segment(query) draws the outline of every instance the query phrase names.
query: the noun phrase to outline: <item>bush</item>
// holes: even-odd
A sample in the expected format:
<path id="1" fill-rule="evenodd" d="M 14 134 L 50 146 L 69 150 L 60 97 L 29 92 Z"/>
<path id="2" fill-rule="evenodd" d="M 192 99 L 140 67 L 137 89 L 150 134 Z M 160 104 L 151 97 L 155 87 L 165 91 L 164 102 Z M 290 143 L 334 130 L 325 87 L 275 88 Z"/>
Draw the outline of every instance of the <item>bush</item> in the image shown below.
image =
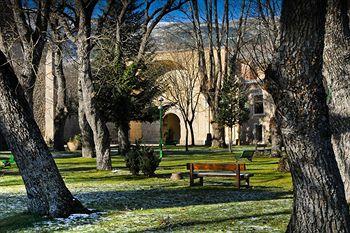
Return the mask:
<path id="1" fill-rule="evenodd" d="M 136 146 L 132 147 L 125 157 L 126 166 L 133 175 L 138 175 L 140 171 L 141 170 L 143 174 L 149 177 L 154 176 L 156 170 L 161 160 L 157 154 L 155 154 L 153 149 L 149 147 L 145 146 L 141 146 L 138 142 L 136 142 Z"/>
<path id="2" fill-rule="evenodd" d="M 140 168 L 143 174 L 149 177 L 154 176 L 155 172 L 161 161 L 161 160 L 158 155 L 154 153 L 154 150 L 149 147 L 143 147 L 140 159 Z"/>
<path id="3" fill-rule="evenodd" d="M 133 147 L 126 153 L 125 158 L 126 166 L 132 174 L 133 175 L 138 175 L 140 170 L 140 152 L 138 148 L 134 147 Z"/>

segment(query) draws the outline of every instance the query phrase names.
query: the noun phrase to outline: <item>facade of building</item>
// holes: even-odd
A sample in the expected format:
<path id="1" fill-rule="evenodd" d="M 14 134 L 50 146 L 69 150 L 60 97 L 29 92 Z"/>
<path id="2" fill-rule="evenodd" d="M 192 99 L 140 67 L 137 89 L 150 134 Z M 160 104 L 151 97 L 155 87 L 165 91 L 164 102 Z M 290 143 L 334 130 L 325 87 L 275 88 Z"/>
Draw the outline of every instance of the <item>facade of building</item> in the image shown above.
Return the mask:
<path id="1" fill-rule="evenodd" d="M 270 120 L 274 114 L 274 105 L 272 99 L 267 92 L 262 89 L 260 85 L 263 75 L 256 75 L 251 71 L 247 65 L 240 64 L 241 75 L 247 87 L 247 92 L 250 109 L 250 116 L 248 121 L 239 127 L 235 126 L 232 133 L 234 144 L 239 137 L 242 143 L 250 144 L 259 142 L 265 144 L 269 143 L 270 133 Z M 55 108 L 55 92 L 55 84 L 52 75 L 52 65 L 50 62 L 50 54 L 48 54 L 45 64 L 45 70 L 39 80 L 37 99 L 40 103 L 35 110 L 37 121 L 47 142 L 53 139 L 53 119 Z M 186 131 L 185 122 L 177 105 L 173 105 L 164 112 L 162 129 L 163 141 L 175 144 L 185 144 L 185 139 Z M 194 140 L 197 145 L 204 145 L 207 139 L 208 134 L 212 133 L 211 119 L 209 107 L 203 95 L 200 95 L 195 117 L 193 124 L 194 134 Z M 143 143 L 158 144 L 160 137 L 160 121 L 151 123 L 145 122 L 130 122 L 130 138 L 131 144 L 140 139 Z M 178 52 L 159 52 L 155 59 L 159 62 L 166 61 L 168 71 L 160 79 L 166 80 L 170 74 L 179 69 L 184 69 L 180 64 L 168 67 L 172 60 L 175 64 L 180 56 L 189 57 L 190 51 L 182 51 Z M 65 130 L 65 139 L 67 140 L 80 132 L 76 115 L 72 115 L 67 119 Z M 70 70 L 67 76 L 70 91 L 71 95 L 70 98 L 74 103 L 76 77 L 74 74 L 74 68 L 69 69 L 67 65 L 67 71 Z M 111 139 L 112 143 L 117 143 L 117 133 L 112 123 L 108 123 L 108 127 L 110 131 Z M 162 105 L 171 105 L 165 92 L 163 96 L 165 100 Z M 226 142 L 228 142 L 229 129 L 226 127 Z M 46 90 L 44 95 L 39 90 Z M 196 64 L 194 60 L 187 60 Z M 196 91 L 199 91 L 199 83 Z M 189 142 L 191 138 L 189 134 Z"/>

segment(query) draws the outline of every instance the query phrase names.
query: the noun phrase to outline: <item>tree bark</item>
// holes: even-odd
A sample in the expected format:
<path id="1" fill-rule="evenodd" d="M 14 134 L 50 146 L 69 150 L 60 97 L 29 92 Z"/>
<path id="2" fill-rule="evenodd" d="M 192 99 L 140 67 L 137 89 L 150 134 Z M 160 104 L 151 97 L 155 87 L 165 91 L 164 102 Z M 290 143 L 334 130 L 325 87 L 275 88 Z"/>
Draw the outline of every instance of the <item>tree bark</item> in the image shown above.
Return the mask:
<path id="1" fill-rule="evenodd" d="M 7 62 L 4 54 L 0 51 L 0 109 L 2 113 L 0 116 L 0 130 L 5 135 L 6 140 L 12 151 L 27 191 L 28 201 L 28 210 L 32 213 L 42 215 L 47 215 L 53 217 L 66 217 L 73 213 L 86 213 L 88 212 L 77 199 L 75 199 L 67 188 L 62 178 L 37 125 L 33 117 L 32 111 L 27 101 L 23 90 L 19 83 L 17 78 L 9 64 Z"/>
<path id="2" fill-rule="evenodd" d="M 350 202 L 350 87 L 350 64 L 349 60 L 350 44 L 350 33 L 348 11 L 348 1 L 344 0 L 328 0 L 328 4 L 326 22 L 325 47 L 324 52 L 324 72 L 329 92 L 328 97 L 328 105 L 330 113 L 330 120 L 332 132 L 332 142 L 338 165 L 344 185 L 347 202 Z"/>
<path id="3" fill-rule="evenodd" d="M 81 133 L 82 154 L 82 157 L 89 158 L 95 158 L 96 154 L 94 149 L 94 145 L 93 134 L 92 130 L 86 119 L 86 118 L 83 105 L 83 100 L 81 86 L 80 82 L 78 82 L 79 89 L 78 90 L 78 102 L 79 100 L 78 109 L 78 117 L 79 125 Z"/>
<path id="4" fill-rule="evenodd" d="M 312 0 L 308 1 L 298 0 L 285 0 L 282 5 L 281 24 L 281 45 L 274 63 L 267 68 L 266 75 L 267 86 L 274 100 L 277 109 L 276 120 L 281 129 L 289 160 L 293 183 L 294 201 L 292 215 L 286 232 L 350 232 L 350 218 L 343 185 L 336 161 L 331 142 L 331 132 L 329 122 L 328 109 L 326 103 L 326 95 L 322 81 L 322 60 L 326 6 L 326 0 Z"/>
<path id="5" fill-rule="evenodd" d="M 121 154 L 124 155 L 128 152 L 130 148 L 129 131 L 130 129 L 129 122 L 122 122 L 124 123 L 120 123 L 117 127 L 118 127 L 118 140 Z"/>
<path id="6" fill-rule="evenodd" d="M 191 146 L 195 146 L 195 139 L 194 135 L 193 122 L 189 121 L 188 124 L 190 129 L 191 139 Z"/>
<path id="7" fill-rule="evenodd" d="M 271 153 L 273 157 L 281 157 L 282 149 L 282 138 L 281 134 L 280 129 L 276 124 L 276 120 L 273 116 L 270 120 L 270 125 L 271 143 Z"/>
<path id="8" fill-rule="evenodd" d="M 64 137 L 64 129 L 66 120 L 68 116 L 67 99 L 66 85 L 66 81 L 63 69 L 63 65 L 62 48 L 58 43 L 54 47 L 53 52 L 54 74 L 57 100 L 56 105 L 54 121 L 54 139 L 53 146 L 55 150 L 61 151 L 65 151 L 64 144 L 65 146 Z"/>
<path id="9" fill-rule="evenodd" d="M 77 36 L 77 49 L 79 69 L 78 74 L 78 79 L 80 83 L 83 100 L 79 102 L 84 110 L 86 119 L 93 133 L 96 156 L 97 168 L 99 170 L 111 170 L 112 168 L 110 153 L 110 141 L 108 129 L 104 120 L 98 110 L 96 105 L 95 94 L 92 79 L 90 59 L 91 45 L 91 16 L 93 8 L 86 8 L 82 5 L 80 5 L 79 14 L 79 30 Z"/>
<path id="10" fill-rule="evenodd" d="M 211 108 L 212 116 L 212 121 L 211 123 L 213 131 L 212 134 L 212 146 L 215 147 L 225 147 L 225 134 L 224 127 L 223 125 L 216 122 L 216 111 L 217 107 L 213 108 Z"/>
<path id="11" fill-rule="evenodd" d="M 19 80 L 24 90 L 27 99 L 31 107 L 33 107 L 33 98 L 34 88 L 39 67 L 40 62 L 42 55 L 46 42 L 46 34 L 51 7 L 52 1 L 48 0 L 43 3 L 40 9 L 37 9 L 37 12 L 30 16 L 36 17 L 36 21 L 32 21 L 26 18 L 26 14 L 24 11 L 24 4 L 19 1 L 15 1 L 11 0 L 11 7 L 13 12 L 14 20 L 20 41 L 21 44 L 23 60 L 20 65 L 21 67 L 19 74 Z"/>
<path id="12" fill-rule="evenodd" d="M 186 152 L 189 151 L 189 132 L 187 123 L 185 121 L 185 150 Z"/>

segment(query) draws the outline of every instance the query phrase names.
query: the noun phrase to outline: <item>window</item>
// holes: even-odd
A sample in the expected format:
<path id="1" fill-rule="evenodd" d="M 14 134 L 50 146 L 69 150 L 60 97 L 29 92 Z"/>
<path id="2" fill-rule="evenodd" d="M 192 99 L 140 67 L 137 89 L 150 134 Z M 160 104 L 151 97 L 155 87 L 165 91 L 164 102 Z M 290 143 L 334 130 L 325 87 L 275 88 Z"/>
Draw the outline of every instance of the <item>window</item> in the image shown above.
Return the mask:
<path id="1" fill-rule="evenodd" d="M 264 114 L 264 108 L 263 95 L 255 95 L 254 98 L 254 114 Z"/>
<path id="2" fill-rule="evenodd" d="M 260 124 L 256 124 L 255 127 L 255 141 L 257 142 L 261 142 L 263 138 L 263 126 Z"/>

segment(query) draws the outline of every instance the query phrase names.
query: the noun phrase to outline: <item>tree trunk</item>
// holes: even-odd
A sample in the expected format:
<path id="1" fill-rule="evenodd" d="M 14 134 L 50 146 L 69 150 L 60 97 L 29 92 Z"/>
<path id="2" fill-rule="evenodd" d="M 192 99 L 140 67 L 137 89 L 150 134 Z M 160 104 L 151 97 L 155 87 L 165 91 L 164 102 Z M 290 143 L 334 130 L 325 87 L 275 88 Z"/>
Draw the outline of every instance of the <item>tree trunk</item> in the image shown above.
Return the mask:
<path id="1" fill-rule="evenodd" d="M 328 105 L 330 113 L 330 120 L 332 132 L 332 143 L 344 185 L 347 202 L 350 202 L 350 87 L 350 81 L 349 77 L 350 73 L 350 64 L 349 60 L 350 42 L 349 35 L 350 37 L 349 19 L 347 14 L 348 10 L 348 2 L 345 0 L 328 0 L 328 5 L 326 21 L 325 47 L 324 52 L 324 72 L 329 92 Z"/>
<path id="2" fill-rule="evenodd" d="M 350 218 L 343 185 L 332 147 L 328 111 L 326 103 L 326 95 L 322 81 L 322 59 L 326 6 L 326 0 L 312 0 L 308 1 L 298 0 L 285 0 L 282 5 L 281 24 L 281 44 L 274 64 L 270 65 L 266 72 L 267 86 L 274 100 L 277 109 L 276 120 L 281 129 L 289 160 L 294 188 L 294 200 L 292 216 L 288 226 L 287 232 L 350 232 Z"/>
<path id="3" fill-rule="evenodd" d="M 78 98 L 79 102 L 78 107 L 78 117 L 79 125 L 81 133 L 82 154 L 82 157 L 89 158 L 95 158 L 96 156 L 95 152 L 94 147 L 93 133 L 90 126 L 87 121 L 86 118 L 83 105 L 83 100 L 81 86 L 80 82 L 78 82 L 78 88 L 79 86 L 78 93 Z"/>
<path id="4" fill-rule="evenodd" d="M 237 141 L 236 145 L 237 143 L 237 146 L 240 146 L 241 144 L 241 128 L 240 124 L 237 124 L 237 137 L 238 137 Z"/>
<path id="5" fill-rule="evenodd" d="M 54 139 L 53 146 L 55 150 L 61 151 L 65 151 L 64 144 L 65 146 L 64 137 L 64 128 L 66 120 L 68 116 L 67 100 L 66 85 L 66 80 L 64 74 L 63 68 L 63 64 L 62 49 L 60 45 L 54 45 L 53 55 L 54 71 L 55 82 L 57 99 L 55 112 L 54 123 Z"/>
<path id="6" fill-rule="evenodd" d="M 119 148 L 122 155 L 124 155 L 129 151 L 130 147 L 129 133 L 130 127 L 129 122 L 123 122 L 118 125 L 118 136 Z"/>
<path id="7" fill-rule="evenodd" d="M 195 146 L 195 139 L 194 135 L 193 122 L 189 121 L 188 124 L 190 129 L 191 139 L 191 146 Z"/>
<path id="8" fill-rule="evenodd" d="M 223 125 L 216 122 L 216 108 L 214 109 L 211 108 L 212 116 L 212 121 L 211 123 L 213 131 L 212 134 L 212 146 L 215 147 L 221 147 L 219 148 L 225 147 L 225 134 L 224 127 Z"/>
<path id="9" fill-rule="evenodd" d="M 185 150 L 186 152 L 189 151 L 188 145 L 189 145 L 188 141 L 189 143 L 189 132 L 187 123 L 185 121 Z"/>
<path id="10" fill-rule="evenodd" d="M 83 107 L 86 119 L 93 133 L 94 142 L 96 155 L 97 169 L 100 170 L 111 170 L 112 168 L 110 152 L 110 141 L 108 129 L 105 122 L 102 117 L 97 108 L 96 103 L 95 96 L 96 94 L 94 90 L 92 79 L 90 59 L 91 45 L 91 22 L 89 18 L 84 13 L 85 9 L 81 9 L 80 16 L 79 27 L 79 31 L 77 37 L 77 51 L 79 68 L 78 77 L 81 86 L 83 101 L 80 101 L 81 107 Z"/>
<path id="11" fill-rule="evenodd" d="M 0 130 L 5 135 L 8 145 L 10 145 L 27 191 L 28 201 L 28 209 L 31 213 L 53 217 L 66 217 L 73 213 L 86 213 L 88 212 L 77 199 L 75 199 L 67 188 L 50 153 L 38 127 L 33 117 L 33 113 L 27 101 L 23 90 L 19 83 L 17 78 L 2 52 L 0 52 L 0 109 L 2 113 L 0 116 Z"/>
<path id="12" fill-rule="evenodd" d="M 229 138 L 229 151 L 231 154 L 232 150 L 232 128 L 234 127 L 230 127 Z"/>
<path id="13" fill-rule="evenodd" d="M 32 56 L 33 52 L 33 48 L 27 44 L 23 44 L 23 63 L 21 63 L 22 68 L 20 70 L 20 76 L 19 80 L 22 87 L 23 87 L 26 98 L 32 109 L 33 107 L 33 99 L 34 89 L 36 81 L 36 75 L 38 71 L 39 63 L 41 58 L 41 56 L 37 58 L 39 62 L 33 61 L 33 57 Z"/>
<path id="14" fill-rule="evenodd" d="M 276 121 L 275 117 L 272 117 L 270 120 L 270 124 L 271 142 L 271 153 L 273 157 L 281 157 L 282 153 L 282 139 L 280 130 L 276 123 Z"/>

